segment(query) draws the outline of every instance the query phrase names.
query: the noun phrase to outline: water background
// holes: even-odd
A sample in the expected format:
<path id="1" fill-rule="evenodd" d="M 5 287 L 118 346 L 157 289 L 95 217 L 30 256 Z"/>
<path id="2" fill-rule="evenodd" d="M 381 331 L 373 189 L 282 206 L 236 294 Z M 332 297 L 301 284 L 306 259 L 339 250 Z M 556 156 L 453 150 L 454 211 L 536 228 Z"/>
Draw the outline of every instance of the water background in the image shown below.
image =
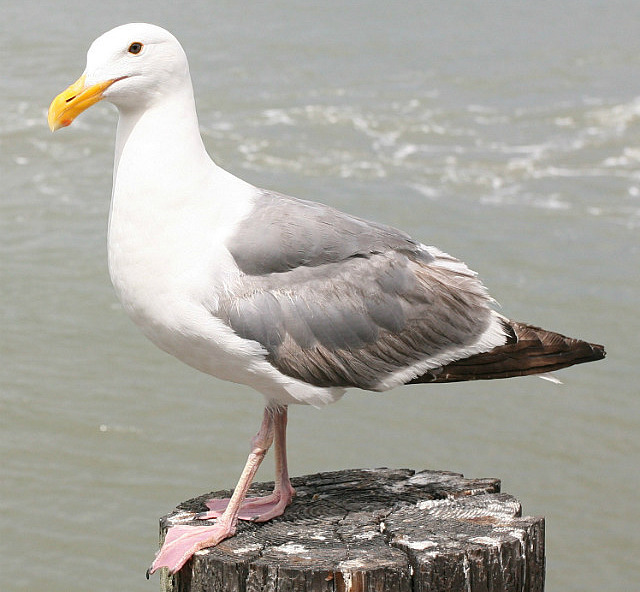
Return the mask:
<path id="1" fill-rule="evenodd" d="M 167 27 L 181 40 L 189 56 L 204 140 L 219 164 L 251 182 L 403 228 L 421 240 L 459 256 L 480 273 L 508 316 L 608 345 L 608 360 L 560 372 L 562 387 L 534 378 L 474 384 L 408 387 L 383 395 L 354 392 L 329 409 L 292 408 L 289 435 L 291 472 L 295 475 L 342 468 L 384 466 L 454 470 L 471 477 L 499 477 L 528 513 L 547 517 L 547 591 L 636 591 L 640 577 L 640 521 L 638 321 L 640 217 L 640 4 L 634 1 L 494 2 L 228 2 L 1 1 L 0 9 L 0 591 L 155 590 L 158 584 L 143 577 L 157 545 L 157 518 L 185 499 L 234 484 L 261 416 L 261 396 L 197 373 L 156 349 L 139 334 L 118 305 L 107 275 L 105 245 L 116 115 L 110 104 L 96 105 L 68 129 L 51 135 L 44 120 L 49 101 L 82 73 L 88 44 L 102 32 L 124 22 L 147 21 Z M 258 473 L 261 480 L 272 479 L 271 459 Z"/>

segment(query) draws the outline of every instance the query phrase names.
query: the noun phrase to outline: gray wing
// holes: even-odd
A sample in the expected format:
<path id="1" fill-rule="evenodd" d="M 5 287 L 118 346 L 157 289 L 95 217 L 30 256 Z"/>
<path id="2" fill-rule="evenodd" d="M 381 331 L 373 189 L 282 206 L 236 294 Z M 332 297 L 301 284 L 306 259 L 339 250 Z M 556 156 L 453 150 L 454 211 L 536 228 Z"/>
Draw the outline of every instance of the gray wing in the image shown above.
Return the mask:
<path id="1" fill-rule="evenodd" d="M 317 386 L 355 387 L 377 390 L 384 379 L 400 370 L 447 352 L 461 350 L 476 342 L 488 325 L 491 314 L 485 289 L 468 268 L 453 258 L 436 251 L 431 253 L 400 231 L 353 217 L 323 205 L 264 192 L 251 213 L 227 242 L 227 246 L 243 274 L 219 301 L 216 314 L 241 337 L 259 342 L 267 352 L 267 358 L 280 372 Z"/>

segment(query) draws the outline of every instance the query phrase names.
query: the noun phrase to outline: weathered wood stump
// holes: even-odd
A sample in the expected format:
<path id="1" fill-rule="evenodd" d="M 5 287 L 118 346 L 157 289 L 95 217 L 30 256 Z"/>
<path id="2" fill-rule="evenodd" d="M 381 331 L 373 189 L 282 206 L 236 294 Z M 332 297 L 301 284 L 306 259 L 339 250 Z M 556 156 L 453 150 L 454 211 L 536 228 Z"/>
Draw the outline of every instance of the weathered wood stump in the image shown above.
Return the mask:
<path id="1" fill-rule="evenodd" d="M 544 518 L 522 517 L 520 503 L 511 495 L 499 493 L 500 481 L 496 479 L 464 479 L 462 475 L 448 472 L 376 469 L 339 471 L 299 477 L 292 480 L 298 495 L 282 517 L 263 524 L 240 522 L 237 535 L 213 548 L 200 551 L 174 576 L 162 575 L 162 589 L 166 592 L 316 592 L 351 591 L 410 592 L 542 591 L 544 587 Z M 161 541 L 170 524 L 189 523 L 190 513 L 204 511 L 206 498 L 229 496 L 231 491 L 219 491 L 186 501 L 160 521 Z M 273 483 L 260 483 L 252 486 L 252 494 L 270 494 Z"/>

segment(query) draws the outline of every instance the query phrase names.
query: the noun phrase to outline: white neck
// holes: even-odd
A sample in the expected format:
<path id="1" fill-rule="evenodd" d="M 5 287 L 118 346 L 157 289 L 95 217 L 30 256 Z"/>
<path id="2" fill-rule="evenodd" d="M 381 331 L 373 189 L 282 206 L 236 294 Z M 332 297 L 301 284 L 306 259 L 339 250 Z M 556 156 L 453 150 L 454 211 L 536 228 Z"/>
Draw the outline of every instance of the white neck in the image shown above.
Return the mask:
<path id="1" fill-rule="evenodd" d="M 192 169 L 201 171 L 216 167 L 207 154 L 200 135 L 192 88 L 190 84 L 148 107 L 138 108 L 121 108 L 117 131 L 114 168 L 114 198 L 118 187 L 134 188 L 139 180 L 146 178 L 160 184 L 164 178 L 185 178 Z"/>

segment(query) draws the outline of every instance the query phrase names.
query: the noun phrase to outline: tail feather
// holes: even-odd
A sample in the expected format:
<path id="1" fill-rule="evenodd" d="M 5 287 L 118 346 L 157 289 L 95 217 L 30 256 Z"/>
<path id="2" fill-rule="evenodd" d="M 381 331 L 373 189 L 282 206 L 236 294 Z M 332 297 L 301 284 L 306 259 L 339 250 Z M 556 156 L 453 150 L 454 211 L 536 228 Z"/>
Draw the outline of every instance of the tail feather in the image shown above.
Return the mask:
<path id="1" fill-rule="evenodd" d="M 606 354 L 603 346 L 564 336 L 560 334 L 522 323 L 515 322 L 504 319 L 504 326 L 508 336 L 506 344 L 496 347 L 488 352 L 476 354 L 464 359 L 457 360 L 439 368 L 432 369 L 426 373 L 411 380 L 408 384 L 439 382 L 450 382 L 489 379 L 496 379 L 547 373 L 573 365 L 603 359 Z"/>

